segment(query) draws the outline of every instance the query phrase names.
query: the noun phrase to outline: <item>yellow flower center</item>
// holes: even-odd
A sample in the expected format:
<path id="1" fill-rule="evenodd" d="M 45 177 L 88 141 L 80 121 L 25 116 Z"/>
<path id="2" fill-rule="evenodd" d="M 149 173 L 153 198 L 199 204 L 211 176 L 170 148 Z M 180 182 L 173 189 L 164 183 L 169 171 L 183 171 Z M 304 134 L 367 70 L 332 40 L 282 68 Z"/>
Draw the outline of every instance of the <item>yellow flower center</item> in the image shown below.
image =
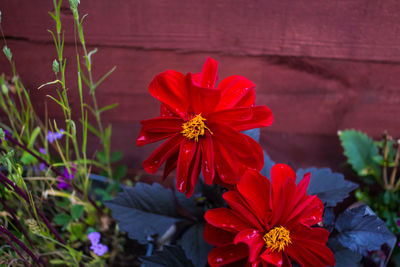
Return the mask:
<path id="1" fill-rule="evenodd" d="M 205 133 L 205 129 L 206 129 L 211 133 L 209 134 L 213 134 L 211 130 L 205 125 L 204 121 L 206 121 L 207 120 L 200 115 L 202 114 L 198 114 L 190 120 L 182 124 L 183 131 L 182 129 L 181 133 L 187 138 L 190 139 L 195 139 L 198 143 L 198 138 L 199 136 L 203 136 Z"/>
<path id="2" fill-rule="evenodd" d="M 272 229 L 267 233 L 265 234 L 263 238 L 266 244 L 266 247 L 272 250 L 272 251 L 276 251 L 277 250 L 279 252 L 283 250 L 287 246 L 292 243 L 291 242 L 290 235 L 290 231 L 285 228 L 286 227 L 280 226 Z"/>

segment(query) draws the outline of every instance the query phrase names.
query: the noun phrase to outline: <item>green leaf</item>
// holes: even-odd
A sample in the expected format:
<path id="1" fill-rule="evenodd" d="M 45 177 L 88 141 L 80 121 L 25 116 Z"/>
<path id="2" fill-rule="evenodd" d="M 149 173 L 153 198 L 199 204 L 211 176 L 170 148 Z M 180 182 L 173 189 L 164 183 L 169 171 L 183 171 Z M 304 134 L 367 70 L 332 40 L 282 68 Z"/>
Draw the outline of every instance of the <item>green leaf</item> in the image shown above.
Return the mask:
<path id="1" fill-rule="evenodd" d="M 111 158 L 111 162 L 113 163 L 118 161 L 122 159 L 123 155 L 124 154 L 120 151 L 116 151 L 112 153 Z"/>
<path id="2" fill-rule="evenodd" d="M 59 225 L 64 226 L 65 226 L 69 224 L 71 220 L 71 218 L 68 214 L 62 213 L 60 213 L 55 216 L 53 220 L 55 220 L 53 221 Z"/>
<path id="3" fill-rule="evenodd" d="M 54 72 L 56 75 L 59 71 L 59 64 L 57 60 L 55 58 L 52 65 L 52 67 Z"/>
<path id="4" fill-rule="evenodd" d="M 105 111 L 110 110 L 118 106 L 119 104 L 117 103 L 116 103 L 109 105 L 105 106 L 99 110 L 99 114 L 100 114 Z"/>
<path id="5" fill-rule="evenodd" d="M 83 224 L 79 223 L 78 224 L 74 224 L 69 227 L 69 231 L 71 234 L 70 241 L 73 242 L 82 238 L 83 234 Z"/>
<path id="6" fill-rule="evenodd" d="M 113 178 L 117 180 L 121 180 L 120 179 L 125 177 L 127 172 L 127 167 L 124 165 L 120 165 L 116 167 L 113 174 Z"/>
<path id="7" fill-rule="evenodd" d="M 348 160 L 348 162 L 357 173 L 361 176 L 365 176 L 372 175 L 375 177 L 380 177 L 380 165 L 374 160 L 379 154 L 378 148 L 371 138 L 370 138 L 365 134 L 361 132 L 354 130 L 339 131 L 339 137 L 346 156 Z"/>
<path id="8" fill-rule="evenodd" d="M 84 211 L 84 206 L 80 205 L 73 205 L 71 209 L 71 213 L 72 219 L 77 220 L 75 219 L 79 219 L 82 215 Z"/>
<path id="9" fill-rule="evenodd" d="M 98 159 L 100 163 L 105 164 L 107 162 L 105 153 L 103 152 L 105 151 L 98 151 L 96 154 L 96 158 Z"/>
<path id="10" fill-rule="evenodd" d="M 39 126 L 37 126 L 33 131 L 31 134 L 31 136 L 28 144 L 28 148 L 32 148 L 35 141 L 37 137 L 40 133 L 41 130 Z"/>
<path id="11" fill-rule="evenodd" d="M 38 161 L 35 157 L 28 153 L 29 152 L 24 151 L 22 156 L 20 160 L 24 165 L 30 165 L 38 162 Z"/>
<path id="12" fill-rule="evenodd" d="M 3 52 L 9 61 L 11 61 L 12 57 L 12 54 L 10 49 L 6 46 L 3 47 Z"/>

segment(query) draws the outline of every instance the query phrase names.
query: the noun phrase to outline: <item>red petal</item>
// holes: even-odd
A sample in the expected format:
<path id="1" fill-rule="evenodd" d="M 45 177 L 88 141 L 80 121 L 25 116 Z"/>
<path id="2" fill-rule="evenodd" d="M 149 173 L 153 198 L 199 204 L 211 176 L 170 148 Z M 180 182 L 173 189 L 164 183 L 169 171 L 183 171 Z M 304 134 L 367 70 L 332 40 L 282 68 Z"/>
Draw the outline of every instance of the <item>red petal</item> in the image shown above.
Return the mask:
<path id="1" fill-rule="evenodd" d="M 243 176 L 237 184 L 237 188 L 240 193 L 257 216 L 260 221 L 265 223 L 266 230 L 269 230 L 269 225 L 267 224 L 270 211 L 269 198 L 270 200 L 270 183 L 268 179 L 257 172 L 256 171 L 248 170 Z"/>
<path id="2" fill-rule="evenodd" d="M 208 114 L 213 112 L 220 99 L 221 92 L 218 90 L 207 88 L 201 87 L 194 82 L 192 74 L 188 73 L 186 82 L 190 89 L 190 97 L 193 110 L 194 114 L 202 114 L 204 118 Z"/>
<path id="3" fill-rule="evenodd" d="M 255 106 L 257 107 L 252 107 L 252 116 L 249 120 L 243 121 L 238 121 L 232 124 L 232 127 L 238 131 L 242 131 L 257 128 L 269 126 L 273 123 L 273 117 L 272 112 L 268 107 L 264 106 Z"/>
<path id="4" fill-rule="evenodd" d="M 226 125 L 216 124 L 212 123 L 210 126 L 214 132 L 213 138 L 215 146 L 217 143 L 226 148 L 232 156 L 238 160 L 234 164 L 236 165 L 241 164 L 245 165 L 245 169 L 241 170 L 244 171 L 247 167 L 255 170 L 261 170 L 264 164 L 263 152 L 260 145 L 256 141 L 250 137 L 246 135 L 240 133 L 236 131 L 232 128 Z M 241 173 L 237 174 L 241 176 Z"/>
<path id="5" fill-rule="evenodd" d="M 173 117 L 159 117 L 151 119 L 140 121 L 144 130 L 148 133 L 176 133 L 182 131 L 182 125 L 184 122 L 181 118 Z"/>
<path id="6" fill-rule="evenodd" d="M 250 120 L 252 118 L 253 114 L 252 109 L 250 108 L 244 107 L 246 108 L 235 108 L 217 111 L 208 115 L 206 119 L 210 122 L 214 122 L 218 124 L 222 123 L 230 125 L 237 123 L 239 121 L 241 122 Z"/>
<path id="7" fill-rule="evenodd" d="M 188 176 L 188 178 L 190 178 L 189 182 L 186 188 L 186 192 L 185 194 L 188 198 L 193 194 L 200 172 L 201 168 L 200 164 L 201 160 L 201 151 L 199 146 L 197 142 L 196 143 L 196 151 L 189 169 Z"/>
<path id="8" fill-rule="evenodd" d="M 271 169 L 271 177 L 272 189 L 273 203 L 278 203 L 279 201 L 278 195 L 281 190 L 282 185 L 286 182 L 287 179 L 292 179 L 295 183 L 296 179 L 296 174 L 291 167 L 285 164 L 275 164 Z"/>
<path id="9" fill-rule="evenodd" d="M 175 135 L 171 137 L 155 150 L 143 163 L 143 167 L 147 172 L 151 173 L 155 173 L 164 162 L 167 159 L 173 155 L 179 149 L 179 145 L 183 138 L 181 134 L 175 134 Z"/>
<path id="10" fill-rule="evenodd" d="M 230 108 L 235 107 L 249 107 L 254 104 L 255 98 L 254 83 L 242 76 L 236 75 L 235 76 L 231 76 L 224 79 L 221 82 L 218 86 L 217 89 L 221 91 L 222 96 L 220 101 L 217 107 L 217 110 L 221 110 Z"/>
<path id="11" fill-rule="evenodd" d="M 217 208 L 215 209 L 210 209 L 205 213 L 204 217 L 206 221 L 215 227 L 223 229 L 229 231 L 234 232 L 238 232 L 245 229 L 249 228 L 249 226 L 246 222 L 241 220 L 232 210 L 225 208 Z"/>
<path id="12" fill-rule="evenodd" d="M 270 222 L 272 226 L 277 225 L 286 225 L 285 218 L 292 216 L 292 210 L 296 204 L 294 201 L 295 200 L 296 186 L 294 179 L 287 178 L 284 182 L 279 189 L 279 191 L 273 191 L 273 196 L 272 209 L 273 211 L 271 215 Z"/>
<path id="13" fill-rule="evenodd" d="M 147 132 L 142 128 L 137 139 L 136 140 L 136 144 L 137 146 L 141 146 L 159 141 L 165 139 L 174 135 L 176 133 L 171 132 L 161 133 L 149 133 Z"/>
<path id="14" fill-rule="evenodd" d="M 328 238 L 329 232 L 322 228 L 309 228 L 305 226 L 300 225 L 292 231 L 291 236 L 292 240 L 292 244 L 285 249 L 285 251 L 289 256 L 300 264 L 304 266 L 334 266 L 336 261 L 332 252 L 325 244 Z"/>
<path id="15" fill-rule="evenodd" d="M 230 231 L 227 231 L 220 228 L 215 227 L 208 223 L 206 223 L 205 226 L 203 234 L 204 238 L 206 242 L 214 246 L 219 246 L 228 244 L 232 244 L 236 234 Z"/>
<path id="16" fill-rule="evenodd" d="M 238 168 L 240 164 L 237 160 L 235 156 L 223 145 L 219 142 L 214 142 L 215 169 L 218 175 L 216 175 L 215 180 L 218 178 L 224 183 L 233 185 L 237 183 L 238 179 Z"/>
<path id="17" fill-rule="evenodd" d="M 240 260 L 248 256 L 248 249 L 246 245 L 240 244 L 236 245 L 230 244 L 232 245 L 228 245 L 220 247 L 215 248 L 209 253 L 208 257 L 208 261 L 211 267 L 219 266 L 223 266 Z"/>
<path id="18" fill-rule="evenodd" d="M 265 261 L 269 263 L 279 267 L 283 266 L 283 261 L 282 252 L 273 252 L 268 249 L 261 254 L 261 258 Z"/>
<path id="19" fill-rule="evenodd" d="M 245 229 L 240 232 L 235 236 L 234 243 L 237 244 L 241 242 L 246 244 L 249 248 L 249 262 L 253 262 L 257 260 L 259 258 L 261 250 L 265 247 L 265 243 L 263 239 L 263 234 L 258 231 L 259 230 L 249 229 Z"/>
<path id="20" fill-rule="evenodd" d="M 186 85 L 185 76 L 181 73 L 172 70 L 168 70 L 156 76 L 150 84 L 149 89 L 151 95 L 167 106 L 170 111 L 174 113 L 183 118 L 185 118 L 190 103 L 187 89 Z"/>
<path id="21" fill-rule="evenodd" d="M 207 185 L 211 185 L 214 179 L 215 174 L 215 170 L 214 165 L 215 165 L 214 158 L 214 148 L 212 139 L 210 134 L 206 133 L 206 134 L 202 140 L 200 140 L 200 144 L 202 155 L 202 172 L 204 179 L 204 180 Z"/>
<path id="22" fill-rule="evenodd" d="M 247 220 L 253 227 L 258 229 L 261 230 L 266 230 L 262 225 L 257 217 L 252 211 L 252 210 L 245 201 L 240 194 L 236 191 L 231 190 L 223 194 L 223 197 L 230 207 L 245 220 Z"/>
<path id="23" fill-rule="evenodd" d="M 200 74 L 194 74 L 194 80 L 197 82 L 200 87 L 209 88 L 213 88 L 215 87 L 215 83 L 217 79 L 218 63 L 218 62 L 211 58 L 207 58 L 203 66 L 202 70 Z"/>
<path id="24" fill-rule="evenodd" d="M 173 170 L 177 167 L 177 163 L 179 152 L 178 150 L 177 153 L 174 155 L 168 158 L 165 165 L 164 170 L 163 176 L 162 178 L 163 182 Z"/>
<path id="25" fill-rule="evenodd" d="M 177 167 L 177 176 L 176 185 L 179 192 L 185 192 L 190 181 L 188 180 L 192 177 L 189 176 L 189 168 L 196 151 L 197 147 L 197 142 L 193 140 L 189 140 L 185 138 L 184 139 L 181 143 L 180 147 L 179 152 Z"/>

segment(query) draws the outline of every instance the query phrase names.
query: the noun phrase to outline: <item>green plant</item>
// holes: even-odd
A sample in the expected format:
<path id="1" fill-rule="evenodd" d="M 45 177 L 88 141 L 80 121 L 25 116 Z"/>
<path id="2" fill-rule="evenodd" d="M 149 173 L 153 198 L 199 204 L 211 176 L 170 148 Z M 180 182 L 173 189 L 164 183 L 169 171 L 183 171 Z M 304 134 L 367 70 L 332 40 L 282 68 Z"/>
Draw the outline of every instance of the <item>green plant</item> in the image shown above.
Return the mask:
<path id="1" fill-rule="evenodd" d="M 381 140 L 375 141 L 364 133 L 354 130 L 345 130 L 339 132 L 339 137 L 348 162 L 360 178 L 362 186 L 356 191 L 355 195 L 359 201 L 363 201 L 369 205 L 377 214 L 381 218 L 385 221 L 389 229 L 398 237 L 400 236 L 400 176 L 398 170 L 400 162 L 399 160 L 400 154 L 400 140 L 395 140 L 386 133 L 384 133 Z M 397 245 L 393 254 L 395 258 L 400 254 Z"/>

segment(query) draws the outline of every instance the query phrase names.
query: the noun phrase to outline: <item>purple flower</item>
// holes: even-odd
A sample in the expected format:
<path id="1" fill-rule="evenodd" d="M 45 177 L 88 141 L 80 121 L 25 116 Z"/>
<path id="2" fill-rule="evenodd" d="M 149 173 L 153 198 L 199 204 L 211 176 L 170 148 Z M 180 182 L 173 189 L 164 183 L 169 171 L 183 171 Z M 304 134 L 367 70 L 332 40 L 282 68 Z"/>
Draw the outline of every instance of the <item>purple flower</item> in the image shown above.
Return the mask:
<path id="1" fill-rule="evenodd" d="M 46 154 L 46 152 L 45 148 L 39 148 L 39 152 L 42 154 Z"/>
<path id="2" fill-rule="evenodd" d="M 59 132 L 53 132 L 49 130 L 47 136 L 48 141 L 51 143 L 55 141 L 57 139 L 61 139 L 63 135 L 64 132 L 66 132 L 62 129 L 60 129 Z"/>
<path id="3" fill-rule="evenodd" d="M 90 247 L 95 254 L 99 256 L 101 256 L 105 254 L 108 250 L 108 247 L 107 246 L 100 243 L 96 244 L 95 244 Z"/>
<path id="4" fill-rule="evenodd" d="M 98 232 L 93 232 L 89 234 L 88 233 L 88 238 L 91 242 L 91 244 L 92 244 L 90 248 L 96 255 L 101 256 L 105 254 L 108 250 L 108 248 L 107 246 L 100 243 L 101 234 Z"/>
<path id="5" fill-rule="evenodd" d="M 74 179 L 74 174 L 76 171 L 76 165 L 74 164 L 72 164 L 72 167 L 70 167 L 71 172 L 70 173 L 66 167 L 64 167 L 64 168 L 63 174 L 64 172 L 64 177 L 58 177 L 59 182 L 58 187 L 60 189 L 69 189 L 70 187 L 69 183 L 67 183 L 73 179 Z"/>
<path id="6" fill-rule="evenodd" d="M 63 177 L 58 177 L 58 182 L 59 180 L 58 187 L 60 189 L 69 189 L 70 187 L 70 186 Z"/>
<path id="7" fill-rule="evenodd" d="M 40 163 L 39 168 L 40 171 L 44 171 L 46 169 L 46 165 L 44 163 Z"/>
<path id="8" fill-rule="evenodd" d="M 100 242 L 101 234 L 98 232 L 93 232 L 88 234 L 88 238 L 91 242 L 93 246 L 93 244 L 98 244 Z"/>

